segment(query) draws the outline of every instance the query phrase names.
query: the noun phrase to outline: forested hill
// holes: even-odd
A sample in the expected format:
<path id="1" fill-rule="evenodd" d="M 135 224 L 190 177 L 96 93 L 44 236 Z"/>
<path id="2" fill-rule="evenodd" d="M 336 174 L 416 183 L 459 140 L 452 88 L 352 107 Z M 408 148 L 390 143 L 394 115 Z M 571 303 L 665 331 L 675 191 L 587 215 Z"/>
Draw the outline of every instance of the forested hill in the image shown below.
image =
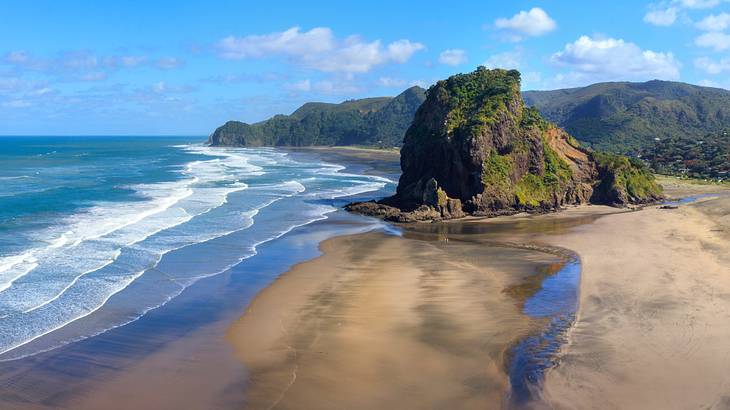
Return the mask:
<path id="1" fill-rule="evenodd" d="M 383 97 L 349 100 L 339 104 L 321 103 L 306 103 L 290 115 L 277 115 L 267 120 L 252 125 L 237 121 L 230 121 L 218 128 L 209 138 L 209 144 L 216 146 L 261 146 L 362 145 L 388 147 L 400 146 L 406 129 L 410 126 L 416 111 L 425 98 L 425 89 L 415 86 L 394 97 Z"/>
<path id="2" fill-rule="evenodd" d="M 684 83 L 654 80 L 642 83 L 616 82 L 594 84 L 586 87 L 548 91 L 528 91 L 523 93 L 526 104 L 537 108 L 545 118 L 556 123 L 578 139 L 596 149 L 626 154 L 640 154 L 653 149 L 657 141 L 668 139 L 693 140 L 730 128 L 730 90 L 697 86 Z"/>

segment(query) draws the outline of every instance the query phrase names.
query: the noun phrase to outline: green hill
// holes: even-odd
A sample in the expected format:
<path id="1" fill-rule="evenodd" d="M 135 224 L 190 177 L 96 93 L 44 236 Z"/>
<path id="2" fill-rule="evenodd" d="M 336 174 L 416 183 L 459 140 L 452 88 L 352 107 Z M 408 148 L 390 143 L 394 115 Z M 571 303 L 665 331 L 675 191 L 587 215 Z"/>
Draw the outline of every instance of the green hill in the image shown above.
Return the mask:
<path id="1" fill-rule="evenodd" d="M 395 97 L 383 97 L 349 100 L 339 104 L 321 103 L 306 103 L 290 115 L 277 115 L 267 120 L 252 125 L 237 121 L 230 121 L 217 129 L 209 138 L 209 144 L 216 146 L 262 146 L 361 145 L 391 147 L 401 145 L 405 131 L 411 123 L 415 112 L 425 98 L 425 90 L 419 87 L 412 87 Z"/>
<path id="2" fill-rule="evenodd" d="M 585 144 L 597 149 L 626 154 L 640 154 L 653 149 L 658 139 L 690 140 L 704 137 L 708 134 L 715 134 L 730 127 L 730 90 L 697 86 L 683 83 L 654 80 L 642 83 L 619 82 L 599 83 L 585 87 L 547 91 L 528 91 L 523 93 L 526 104 L 535 107 L 548 119 L 556 123 Z"/>

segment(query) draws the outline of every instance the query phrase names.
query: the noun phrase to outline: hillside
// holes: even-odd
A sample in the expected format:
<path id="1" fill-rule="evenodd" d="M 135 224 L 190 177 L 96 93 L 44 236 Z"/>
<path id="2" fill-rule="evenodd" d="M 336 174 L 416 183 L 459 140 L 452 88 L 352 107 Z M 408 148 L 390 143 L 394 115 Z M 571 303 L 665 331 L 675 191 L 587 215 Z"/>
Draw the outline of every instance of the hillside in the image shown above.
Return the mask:
<path id="1" fill-rule="evenodd" d="M 656 172 L 669 175 L 681 175 L 696 178 L 710 179 L 724 181 L 730 179 L 730 136 L 727 131 L 721 132 L 694 139 L 671 138 L 658 141 L 652 149 L 645 150 L 642 157 Z"/>
<path id="2" fill-rule="evenodd" d="M 520 73 L 515 70 L 491 70 L 481 67 L 472 73 L 455 75 L 432 86 L 406 133 L 401 154 L 402 173 L 395 196 L 379 202 L 352 204 L 348 210 L 403 221 L 459 217 L 465 214 L 482 215 L 509 214 L 522 211 L 552 211 L 569 204 L 594 203 L 621 205 L 654 201 L 662 196 L 660 187 L 656 184 L 650 171 L 639 161 L 618 155 L 599 153 L 581 147 L 577 141 L 557 126 L 543 119 L 536 109 L 525 106 L 520 93 Z"/>
<path id="3" fill-rule="evenodd" d="M 340 104 L 320 103 L 306 103 L 290 115 L 278 115 L 258 123 L 250 124 L 231 120 L 214 131 L 207 142 L 214 146 L 261 146 L 362 145 L 387 147 L 400 146 L 405 132 L 412 120 L 415 112 L 425 98 L 425 90 L 419 87 L 412 87 L 395 97 L 380 97 L 346 101 Z"/>
<path id="4" fill-rule="evenodd" d="M 616 82 L 594 84 L 586 87 L 548 91 L 529 91 L 522 93 L 526 104 L 537 108 L 547 119 L 556 123 L 581 141 L 594 148 L 625 154 L 640 153 L 655 146 L 655 139 L 695 139 L 730 127 L 730 91 L 714 88 L 697 86 L 683 83 L 654 80 L 642 83 Z"/>

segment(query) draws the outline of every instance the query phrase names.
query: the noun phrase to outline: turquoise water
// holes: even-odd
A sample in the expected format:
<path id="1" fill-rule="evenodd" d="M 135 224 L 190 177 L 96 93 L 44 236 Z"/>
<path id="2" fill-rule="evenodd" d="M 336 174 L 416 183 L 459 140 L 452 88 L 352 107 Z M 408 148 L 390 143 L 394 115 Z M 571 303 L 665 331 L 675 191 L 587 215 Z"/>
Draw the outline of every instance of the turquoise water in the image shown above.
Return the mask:
<path id="1" fill-rule="evenodd" d="M 13 359 L 44 351 L 135 321 L 145 313 L 168 302 L 197 281 L 225 271 L 256 254 L 257 246 L 277 239 L 297 227 L 325 218 L 350 196 L 394 187 L 391 179 L 343 171 L 344 167 L 272 149 L 230 149 L 205 147 L 201 138 L 101 137 L 3 137 L 0 153 L 0 360 Z"/>

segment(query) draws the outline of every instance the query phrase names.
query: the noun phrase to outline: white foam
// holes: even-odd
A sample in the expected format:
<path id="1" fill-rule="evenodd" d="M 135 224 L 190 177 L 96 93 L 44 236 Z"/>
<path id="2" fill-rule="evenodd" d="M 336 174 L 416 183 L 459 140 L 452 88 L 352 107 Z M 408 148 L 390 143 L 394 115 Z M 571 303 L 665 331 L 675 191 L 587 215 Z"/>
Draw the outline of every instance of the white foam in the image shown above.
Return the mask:
<path id="1" fill-rule="evenodd" d="M 0 314 L 5 314 L 0 329 L 0 354 L 13 350 L 91 314 L 104 307 L 111 297 L 127 288 L 151 268 L 157 266 L 168 253 L 192 246 L 201 246 L 232 235 L 239 235 L 251 227 L 260 211 L 283 199 L 302 197 L 274 212 L 296 212 L 270 215 L 273 231 L 249 245 L 231 248 L 232 254 L 210 264 L 210 271 L 205 271 L 206 265 L 194 266 L 189 275 L 170 272 L 166 276 L 181 287 L 175 295 L 165 295 L 161 303 L 130 313 L 132 321 L 154 307 L 162 305 L 188 286 L 203 278 L 219 274 L 256 254 L 258 246 L 281 237 L 296 228 L 325 218 L 336 208 L 309 200 L 337 198 L 380 189 L 391 181 L 385 178 L 344 173 L 344 167 L 332 164 L 305 163 L 292 160 L 286 154 L 270 149 L 217 149 L 199 146 L 182 146 L 185 151 L 211 158 L 187 163 L 180 171 L 185 178 L 177 181 L 130 186 L 142 200 L 123 204 L 101 203 L 84 213 L 67 218 L 56 228 L 38 235 L 47 245 L 0 259 Z M 262 201 L 254 205 L 247 204 L 253 194 L 261 196 Z M 251 195 L 237 194 L 236 201 L 230 202 L 231 194 L 249 190 Z M 116 322 L 106 328 L 117 327 Z M 91 329 L 87 334 L 99 333 Z"/>

